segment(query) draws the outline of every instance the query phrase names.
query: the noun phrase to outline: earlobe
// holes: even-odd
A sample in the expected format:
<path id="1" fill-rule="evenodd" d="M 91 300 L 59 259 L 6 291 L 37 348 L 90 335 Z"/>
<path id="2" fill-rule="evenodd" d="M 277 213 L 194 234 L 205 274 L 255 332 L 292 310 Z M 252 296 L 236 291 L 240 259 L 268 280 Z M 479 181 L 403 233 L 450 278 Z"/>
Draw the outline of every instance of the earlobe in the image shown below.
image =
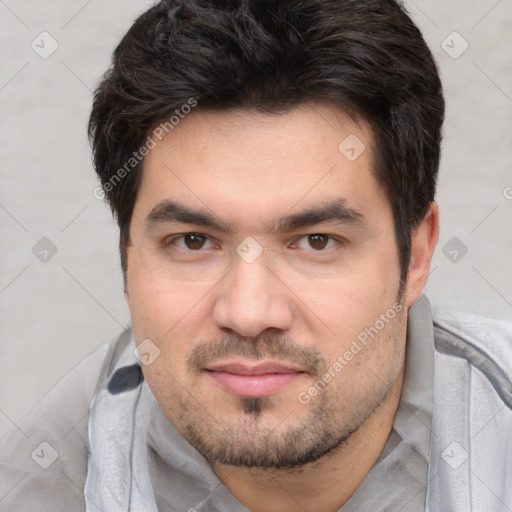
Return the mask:
<path id="1" fill-rule="evenodd" d="M 411 243 L 411 255 L 407 279 L 406 298 L 406 304 L 409 308 L 422 293 L 428 277 L 432 256 L 438 239 L 439 229 L 439 212 L 438 205 L 432 201 L 426 214 L 420 223 L 413 231 Z"/>

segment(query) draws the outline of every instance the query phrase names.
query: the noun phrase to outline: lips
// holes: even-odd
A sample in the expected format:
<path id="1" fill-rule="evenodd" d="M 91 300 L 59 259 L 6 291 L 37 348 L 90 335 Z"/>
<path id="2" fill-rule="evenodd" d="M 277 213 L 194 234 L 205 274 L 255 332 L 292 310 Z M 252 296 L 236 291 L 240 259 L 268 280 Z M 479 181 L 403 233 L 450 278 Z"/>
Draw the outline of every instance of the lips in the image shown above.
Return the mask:
<path id="1" fill-rule="evenodd" d="M 226 391 L 236 396 L 256 398 L 259 397 L 263 398 L 275 395 L 296 380 L 303 376 L 305 372 L 296 366 L 274 361 L 268 361 L 255 364 L 250 362 L 231 361 L 212 365 L 206 368 L 207 375 L 217 384 Z"/>

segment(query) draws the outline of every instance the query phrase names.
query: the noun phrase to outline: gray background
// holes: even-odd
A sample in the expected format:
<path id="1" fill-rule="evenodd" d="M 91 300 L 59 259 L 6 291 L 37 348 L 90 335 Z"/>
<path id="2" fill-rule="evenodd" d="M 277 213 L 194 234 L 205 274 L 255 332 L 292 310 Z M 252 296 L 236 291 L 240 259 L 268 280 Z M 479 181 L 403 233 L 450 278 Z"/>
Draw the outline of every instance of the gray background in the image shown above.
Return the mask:
<path id="1" fill-rule="evenodd" d="M 101 74 L 106 70 L 113 48 L 136 16 L 152 2 L 117 0 L 68 0 L 64 1 L 0 0 L 0 103 L 1 113 L 0 136 L 1 166 L 0 213 L 1 252 L 0 283 L 0 436 L 23 417 L 58 379 L 99 344 L 119 333 L 130 321 L 124 300 L 117 251 L 117 231 L 104 204 L 91 194 L 97 184 L 90 161 L 86 125 L 92 93 Z M 445 86 L 447 117 L 438 196 L 441 213 L 441 234 L 426 292 L 435 304 L 450 304 L 502 319 L 512 320 L 512 275 L 510 268 L 512 241 L 512 147 L 511 143 L 512 83 L 511 78 L 512 0 L 469 0 L 463 1 L 418 0 L 405 2 L 437 57 Z M 58 251 L 53 256 L 47 241 L 38 242 L 46 236 Z M 52 44 L 59 44 L 56 51 L 44 59 Z M 44 30 L 52 36 L 39 36 Z"/>

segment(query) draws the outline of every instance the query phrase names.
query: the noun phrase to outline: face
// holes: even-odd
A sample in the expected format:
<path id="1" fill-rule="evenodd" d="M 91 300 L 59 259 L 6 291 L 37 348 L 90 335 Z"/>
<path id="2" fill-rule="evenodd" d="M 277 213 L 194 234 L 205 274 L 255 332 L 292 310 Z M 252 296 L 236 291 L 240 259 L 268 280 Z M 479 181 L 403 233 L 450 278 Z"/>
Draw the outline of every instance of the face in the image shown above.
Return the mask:
<path id="1" fill-rule="evenodd" d="M 189 114 L 146 157 L 130 229 L 131 245 L 128 250 L 127 293 L 135 339 L 151 354 L 143 365 L 144 375 L 164 414 L 188 441 L 211 461 L 236 465 L 264 467 L 294 467 L 318 459 L 337 447 L 359 428 L 384 399 L 400 373 L 405 355 L 406 305 L 397 301 L 400 273 L 391 208 L 372 172 L 372 133 L 366 124 L 356 123 L 336 108 L 308 103 L 286 114 L 273 115 L 241 111 L 199 111 Z"/>

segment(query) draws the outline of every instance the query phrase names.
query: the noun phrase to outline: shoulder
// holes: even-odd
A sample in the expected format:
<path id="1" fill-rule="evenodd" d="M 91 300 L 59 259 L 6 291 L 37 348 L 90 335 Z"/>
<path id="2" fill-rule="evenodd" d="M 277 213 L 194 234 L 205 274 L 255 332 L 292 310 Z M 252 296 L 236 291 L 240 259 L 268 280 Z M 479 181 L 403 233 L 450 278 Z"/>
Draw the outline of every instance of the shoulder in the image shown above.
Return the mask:
<path id="1" fill-rule="evenodd" d="M 34 409 L 5 436 L 0 441 L 0 511 L 19 512 L 27 510 L 34 512 L 51 510 L 58 511 L 83 509 L 85 502 L 83 495 L 83 489 L 87 473 L 87 459 L 89 450 L 88 433 L 88 422 L 90 406 L 101 376 L 121 339 L 127 335 L 126 331 L 117 339 L 101 345 L 91 354 L 81 361 L 48 392 Z"/>
<path id="2" fill-rule="evenodd" d="M 430 450 L 428 503 L 430 509 L 443 511 L 449 502 L 453 510 L 503 510 L 512 504 L 509 491 L 512 474 L 512 445 L 509 440 L 512 429 L 512 329 L 509 323 L 453 309 L 434 310 L 435 374 L 434 383 L 432 437 Z"/>
<path id="3" fill-rule="evenodd" d="M 464 360 L 470 369 L 477 369 L 485 379 L 489 381 L 494 389 L 508 408 L 512 409 L 512 324 L 510 323 L 455 309 L 444 308 L 440 309 L 434 308 L 433 314 L 435 347 L 437 354 Z"/>

